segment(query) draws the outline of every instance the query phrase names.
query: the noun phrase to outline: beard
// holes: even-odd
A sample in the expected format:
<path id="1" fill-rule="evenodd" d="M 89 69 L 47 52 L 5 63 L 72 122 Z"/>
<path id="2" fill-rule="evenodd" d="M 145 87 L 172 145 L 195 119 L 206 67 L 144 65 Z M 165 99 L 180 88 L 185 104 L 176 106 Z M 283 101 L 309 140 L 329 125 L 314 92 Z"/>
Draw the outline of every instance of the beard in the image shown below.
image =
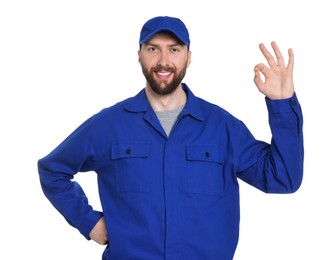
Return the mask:
<path id="1" fill-rule="evenodd" d="M 144 67 L 142 63 L 141 62 L 142 71 L 150 87 L 156 94 L 161 95 L 168 95 L 174 92 L 180 84 L 186 74 L 187 66 L 187 62 L 185 65 L 182 70 L 178 73 L 176 67 L 174 67 L 158 65 L 148 70 Z M 155 79 L 154 74 L 157 71 L 167 71 L 171 72 L 174 76 L 170 83 L 166 81 L 160 81 L 160 82 Z"/>

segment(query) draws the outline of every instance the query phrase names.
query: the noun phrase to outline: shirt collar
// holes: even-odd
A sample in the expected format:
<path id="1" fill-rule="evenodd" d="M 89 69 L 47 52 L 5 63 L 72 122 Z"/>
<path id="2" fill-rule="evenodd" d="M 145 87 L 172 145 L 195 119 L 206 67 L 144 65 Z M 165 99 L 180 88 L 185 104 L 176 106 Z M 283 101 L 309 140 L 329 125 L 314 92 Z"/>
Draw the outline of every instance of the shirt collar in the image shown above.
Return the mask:
<path id="1" fill-rule="evenodd" d="M 182 112 L 182 116 L 190 114 L 189 115 L 191 116 L 198 120 L 203 121 L 204 119 L 203 113 L 202 113 L 200 105 L 200 100 L 196 97 L 185 83 L 182 83 L 182 87 L 185 92 L 187 96 L 187 102 Z M 126 103 L 125 108 L 127 111 L 136 113 L 139 112 L 147 112 L 148 110 L 152 110 L 146 96 L 145 89 L 142 89 L 137 95 L 129 99 Z"/>

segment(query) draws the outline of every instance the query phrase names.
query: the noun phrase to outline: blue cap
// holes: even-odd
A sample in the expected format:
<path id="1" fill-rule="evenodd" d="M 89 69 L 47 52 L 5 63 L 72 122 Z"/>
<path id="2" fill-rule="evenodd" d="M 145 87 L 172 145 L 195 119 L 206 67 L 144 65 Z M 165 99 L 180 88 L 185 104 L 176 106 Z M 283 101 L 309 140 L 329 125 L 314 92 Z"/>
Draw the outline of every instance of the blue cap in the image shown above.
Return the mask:
<path id="1" fill-rule="evenodd" d="M 144 24 L 140 33 L 140 42 L 139 40 L 140 45 L 147 42 L 149 40 L 156 34 L 160 32 L 169 32 L 173 34 L 181 41 L 189 47 L 190 46 L 190 42 L 188 30 L 185 25 L 180 19 L 172 17 L 164 16 L 159 16 L 153 18 L 149 20 Z"/>

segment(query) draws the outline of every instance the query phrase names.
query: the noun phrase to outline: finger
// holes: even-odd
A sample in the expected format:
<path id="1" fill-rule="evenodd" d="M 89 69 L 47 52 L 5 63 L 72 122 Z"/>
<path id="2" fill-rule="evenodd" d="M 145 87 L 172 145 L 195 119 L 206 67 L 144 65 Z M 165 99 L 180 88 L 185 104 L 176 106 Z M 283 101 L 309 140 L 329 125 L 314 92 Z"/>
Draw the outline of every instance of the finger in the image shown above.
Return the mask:
<path id="1" fill-rule="evenodd" d="M 294 54 L 291 48 L 288 50 L 288 52 L 289 58 L 287 68 L 289 71 L 293 72 L 294 66 Z"/>
<path id="2" fill-rule="evenodd" d="M 272 47 L 274 52 L 277 59 L 277 64 L 284 67 L 285 66 L 283 57 L 280 51 L 280 50 L 275 42 L 273 41 L 271 44 Z"/>
<path id="3" fill-rule="evenodd" d="M 261 78 L 260 75 L 260 73 L 259 72 L 255 72 L 254 81 L 257 87 L 260 88 L 261 88 L 264 83 Z"/>
<path id="4" fill-rule="evenodd" d="M 267 49 L 263 43 L 259 44 L 259 47 L 262 53 L 266 59 L 270 67 L 276 66 L 277 64 L 273 56 L 272 55 Z"/>
<path id="5" fill-rule="evenodd" d="M 261 63 L 257 65 L 256 65 L 254 69 L 255 72 L 260 72 L 265 76 L 268 71 L 269 71 L 269 68 L 265 65 Z"/>
<path id="6" fill-rule="evenodd" d="M 266 66 L 262 64 L 259 64 L 255 66 L 254 71 L 255 75 L 254 77 L 254 81 L 258 88 L 262 88 L 264 84 L 264 83 L 261 77 L 260 73 L 262 73 L 264 76 L 267 71 L 268 70 Z"/>

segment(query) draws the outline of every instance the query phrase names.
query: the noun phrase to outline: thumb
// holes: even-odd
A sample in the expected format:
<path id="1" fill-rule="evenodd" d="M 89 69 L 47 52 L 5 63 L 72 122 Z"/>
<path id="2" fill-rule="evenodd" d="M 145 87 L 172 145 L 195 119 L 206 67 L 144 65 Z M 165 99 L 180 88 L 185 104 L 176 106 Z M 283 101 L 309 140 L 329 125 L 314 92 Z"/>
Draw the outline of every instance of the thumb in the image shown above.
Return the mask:
<path id="1" fill-rule="evenodd" d="M 264 84 L 264 83 L 261 77 L 261 75 L 262 73 L 265 78 L 265 75 L 268 70 L 268 68 L 263 64 L 259 64 L 254 67 L 254 81 L 258 88 L 262 87 Z"/>
<path id="2" fill-rule="evenodd" d="M 261 72 L 265 77 L 265 75 L 268 71 L 269 70 L 268 67 L 261 63 L 259 64 L 254 67 L 254 71 L 257 72 Z"/>

